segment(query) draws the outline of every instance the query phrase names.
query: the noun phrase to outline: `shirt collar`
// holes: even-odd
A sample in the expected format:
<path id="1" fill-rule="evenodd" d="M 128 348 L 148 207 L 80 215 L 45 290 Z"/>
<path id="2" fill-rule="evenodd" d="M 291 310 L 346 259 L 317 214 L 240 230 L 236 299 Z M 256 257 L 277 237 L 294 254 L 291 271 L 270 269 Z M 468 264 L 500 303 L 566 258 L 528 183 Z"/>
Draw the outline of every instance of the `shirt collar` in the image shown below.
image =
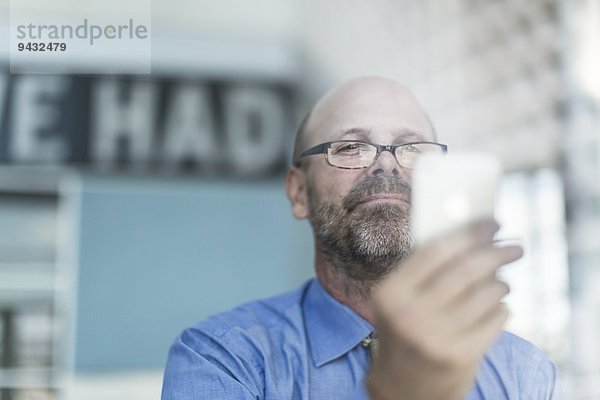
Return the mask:
<path id="1" fill-rule="evenodd" d="M 318 279 L 313 279 L 309 285 L 303 303 L 303 307 L 310 350 L 315 367 L 319 367 L 345 354 L 356 346 L 373 331 L 372 325 L 350 308 L 338 301 L 325 291 Z"/>

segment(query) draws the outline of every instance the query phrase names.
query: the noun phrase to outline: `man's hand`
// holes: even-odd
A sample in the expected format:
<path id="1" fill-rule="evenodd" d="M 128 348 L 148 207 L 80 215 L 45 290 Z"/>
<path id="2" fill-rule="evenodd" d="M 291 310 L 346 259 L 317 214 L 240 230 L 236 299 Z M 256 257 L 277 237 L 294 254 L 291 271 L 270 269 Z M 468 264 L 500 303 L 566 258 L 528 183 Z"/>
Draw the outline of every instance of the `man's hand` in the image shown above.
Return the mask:
<path id="1" fill-rule="evenodd" d="M 517 246 L 495 247 L 492 241 L 498 226 L 494 221 L 482 221 L 442 237 L 419 249 L 396 271 L 374 289 L 373 295 L 379 338 L 378 355 L 375 359 L 366 384 L 373 400 L 447 400 L 462 399 L 473 383 L 480 361 L 501 330 L 509 314 L 500 301 L 510 291 L 506 284 L 496 279 L 497 268 L 522 257 L 522 249 Z"/>

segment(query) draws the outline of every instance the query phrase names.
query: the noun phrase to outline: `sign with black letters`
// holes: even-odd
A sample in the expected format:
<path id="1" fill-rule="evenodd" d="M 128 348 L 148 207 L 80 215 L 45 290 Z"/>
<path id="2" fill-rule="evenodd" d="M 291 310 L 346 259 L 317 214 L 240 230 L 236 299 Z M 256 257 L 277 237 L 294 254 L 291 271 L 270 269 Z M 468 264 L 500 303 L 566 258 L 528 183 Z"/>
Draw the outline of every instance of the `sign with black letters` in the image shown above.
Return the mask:
<path id="1" fill-rule="evenodd" d="M 93 169 L 124 171 L 216 173 L 234 176 L 264 176 L 282 171 L 285 164 L 288 141 L 292 133 L 291 119 L 294 88 L 287 83 L 185 78 L 174 76 L 38 75 L 0 74 L 0 164 L 73 165 Z"/>

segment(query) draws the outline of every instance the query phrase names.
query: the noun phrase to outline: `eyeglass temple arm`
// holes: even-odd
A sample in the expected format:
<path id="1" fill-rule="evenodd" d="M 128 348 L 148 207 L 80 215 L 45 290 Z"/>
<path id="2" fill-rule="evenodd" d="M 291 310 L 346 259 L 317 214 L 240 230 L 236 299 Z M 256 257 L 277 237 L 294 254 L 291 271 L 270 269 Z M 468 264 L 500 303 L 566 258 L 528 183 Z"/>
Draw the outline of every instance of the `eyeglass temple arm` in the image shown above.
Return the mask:
<path id="1" fill-rule="evenodd" d="M 305 157 L 310 155 L 321 154 L 326 153 L 329 146 L 330 146 L 331 142 L 326 142 L 328 143 L 323 143 L 308 149 L 304 151 L 298 156 L 294 162 L 294 164 L 298 164 L 299 160 Z"/>

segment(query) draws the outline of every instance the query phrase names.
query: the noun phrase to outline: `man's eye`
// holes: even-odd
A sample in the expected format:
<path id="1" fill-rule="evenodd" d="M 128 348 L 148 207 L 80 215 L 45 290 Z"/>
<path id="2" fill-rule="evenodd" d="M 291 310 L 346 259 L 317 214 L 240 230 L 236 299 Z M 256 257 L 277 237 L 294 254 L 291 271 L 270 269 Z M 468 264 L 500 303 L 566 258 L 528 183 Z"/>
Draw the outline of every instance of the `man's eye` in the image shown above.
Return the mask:
<path id="1" fill-rule="evenodd" d="M 404 147 L 404 150 L 408 152 L 420 152 L 420 149 L 417 147 L 412 145 L 408 145 Z"/>
<path id="2" fill-rule="evenodd" d="M 349 144 L 347 145 L 343 146 L 339 149 L 342 151 L 353 150 L 357 150 L 361 147 L 357 144 Z"/>
<path id="3" fill-rule="evenodd" d="M 350 153 L 360 151 L 362 147 L 360 144 L 354 143 L 348 143 L 350 144 L 346 144 L 339 147 L 335 150 L 335 153 Z"/>

